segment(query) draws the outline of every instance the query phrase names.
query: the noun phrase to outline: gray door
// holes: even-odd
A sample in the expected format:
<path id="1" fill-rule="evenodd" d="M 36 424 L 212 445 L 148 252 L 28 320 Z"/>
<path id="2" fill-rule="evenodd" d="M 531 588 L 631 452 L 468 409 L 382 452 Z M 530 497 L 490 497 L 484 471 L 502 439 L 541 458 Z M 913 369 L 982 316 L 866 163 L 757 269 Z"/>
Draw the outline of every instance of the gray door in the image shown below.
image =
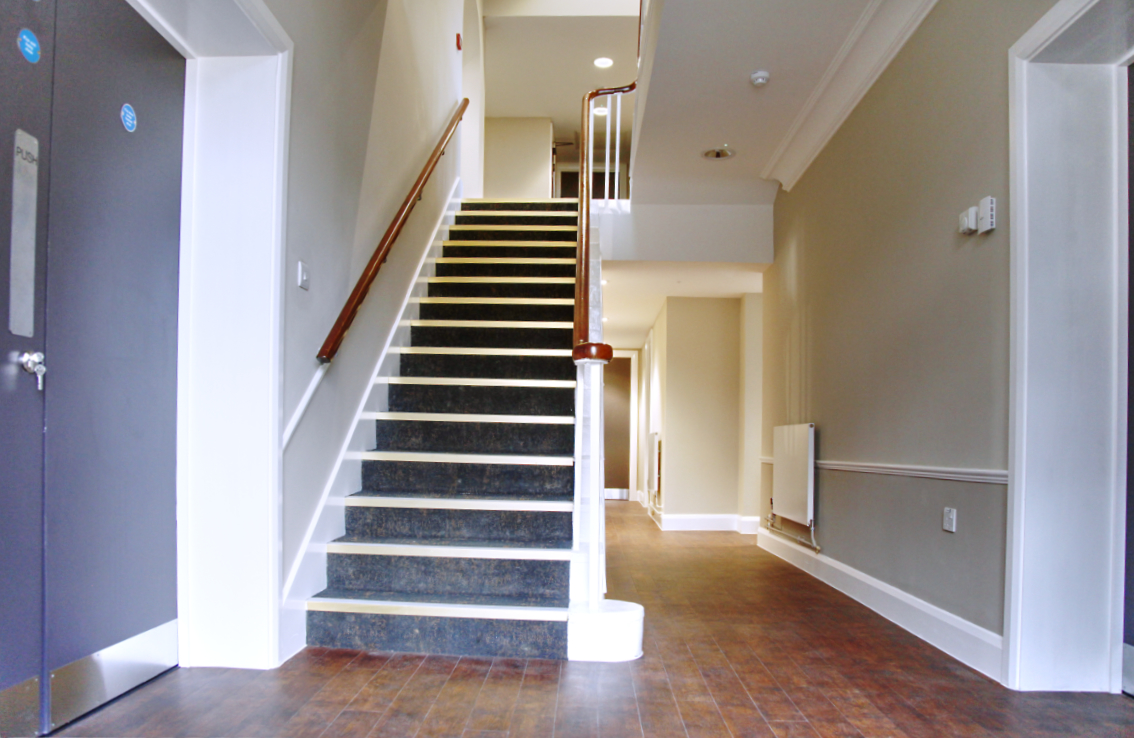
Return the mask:
<path id="1" fill-rule="evenodd" d="M 61 725 L 176 663 L 175 432 L 179 231 L 185 60 L 123 0 L 57 0 L 47 294 L 45 480 L 45 671 L 50 674 L 50 727 Z"/>
<path id="2" fill-rule="evenodd" d="M 47 233 L 47 198 L 53 45 L 54 0 L 6 2 L 0 18 L 0 240 L 0 323 L 0 499 L 0 735 L 24 735 L 38 727 L 42 644 L 42 575 L 43 394 L 37 388 L 36 376 L 22 370 L 20 355 L 44 352 L 44 300 Z"/>

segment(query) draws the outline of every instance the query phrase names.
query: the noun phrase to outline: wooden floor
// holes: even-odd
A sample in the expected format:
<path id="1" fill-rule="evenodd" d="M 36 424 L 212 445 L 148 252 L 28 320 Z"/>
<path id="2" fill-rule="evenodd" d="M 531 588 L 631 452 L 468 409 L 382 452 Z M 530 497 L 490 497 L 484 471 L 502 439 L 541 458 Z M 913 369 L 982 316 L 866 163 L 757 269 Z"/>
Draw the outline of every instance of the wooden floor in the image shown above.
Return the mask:
<path id="1" fill-rule="evenodd" d="M 223 669 L 174 670 L 59 732 L 69 736 L 461 736 L 468 738 L 603 736 L 777 736 L 781 738 L 864 736 L 1134 736 L 1134 699 L 1105 695 L 1015 693 L 1000 687 L 856 603 L 754 546 L 756 537 L 727 533 L 661 533 L 636 503 L 613 502 L 608 505 L 609 596 L 646 605 L 645 657 L 630 664 L 611 664 L 366 653 L 309 649 L 270 673 Z"/>

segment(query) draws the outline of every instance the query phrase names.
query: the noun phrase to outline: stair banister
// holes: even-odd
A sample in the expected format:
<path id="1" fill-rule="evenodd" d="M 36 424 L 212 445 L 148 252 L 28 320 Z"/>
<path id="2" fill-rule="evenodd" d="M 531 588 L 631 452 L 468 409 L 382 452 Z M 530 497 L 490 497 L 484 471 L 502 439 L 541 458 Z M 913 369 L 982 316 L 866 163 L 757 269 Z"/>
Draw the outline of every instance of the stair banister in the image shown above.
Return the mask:
<path id="1" fill-rule="evenodd" d="M 577 270 L 575 286 L 574 338 L 573 357 L 575 361 L 592 360 L 608 363 L 613 357 L 613 349 L 609 344 L 593 342 L 591 337 L 590 292 L 592 278 L 590 233 L 593 165 L 593 157 L 591 135 L 591 107 L 594 100 L 601 96 L 630 92 L 636 89 L 636 81 L 622 87 L 598 89 L 587 93 L 583 98 L 580 146 L 579 209 L 577 252 Z"/>
<path id="2" fill-rule="evenodd" d="M 429 158 L 376 248 L 317 355 L 317 359 L 324 364 L 331 362 L 339 349 L 371 286 L 422 193 L 470 103 L 469 98 L 463 98 Z"/>

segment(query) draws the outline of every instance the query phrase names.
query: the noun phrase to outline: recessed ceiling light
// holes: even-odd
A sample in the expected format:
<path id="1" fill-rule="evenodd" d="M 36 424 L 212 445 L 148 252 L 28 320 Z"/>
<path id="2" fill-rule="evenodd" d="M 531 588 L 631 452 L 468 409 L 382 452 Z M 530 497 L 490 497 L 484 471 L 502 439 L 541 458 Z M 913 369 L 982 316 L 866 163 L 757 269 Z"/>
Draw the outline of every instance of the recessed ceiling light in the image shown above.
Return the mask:
<path id="1" fill-rule="evenodd" d="M 715 160 L 731 158 L 735 153 L 726 143 L 723 147 L 707 150 L 702 153 L 703 158 L 711 160 Z"/>
<path id="2" fill-rule="evenodd" d="M 608 318 L 604 317 L 602 318 L 602 322 L 608 322 Z"/>
<path id="3" fill-rule="evenodd" d="M 605 57 L 601 57 L 594 60 L 594 66 L 605 69 L 611 67 L 613 64 L 613 60 L 609 58 Z"/>
<path id="4" fill-rule="evenodd" d="M 600 116 L 606 116 L 608 113 L 608 109 L 604 107 L 600 108 L 595 108 L 594 111 L 595 115 Z"/>
<path id="5" fill-rule="evenodd" d="M 608 284 L 608 280 L 601 280 L 601 284 L 603 285 L 607 285 Z"/>

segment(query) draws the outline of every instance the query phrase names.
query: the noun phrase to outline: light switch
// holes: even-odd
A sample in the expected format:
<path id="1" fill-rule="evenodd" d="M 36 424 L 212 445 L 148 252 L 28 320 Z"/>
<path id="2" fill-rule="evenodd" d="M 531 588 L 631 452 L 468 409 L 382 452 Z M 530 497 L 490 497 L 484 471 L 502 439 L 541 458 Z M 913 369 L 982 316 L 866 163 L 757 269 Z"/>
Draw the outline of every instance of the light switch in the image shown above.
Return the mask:
<path id="1" fill-rule="evenodd" d="M 962 211 L 959 217 L 959 233 L 966 235 L 971 235 L 977 232 L 978 208 L 974 206 Z"/>
<path id="2" fill-rule="evenodd" d="M 952 533 L 956 533 L 956 510 L 953 508 L 947 507 L 944 508 L 943 521 L 943 530 Z"/>
<path id="3" fill-rule="evenodd" d="M 304 290 L 309 290 L 309 274 L 307 266 L 304 262 L 299 261 L 297 271 L 297 283 L 298 287 Z"/>

